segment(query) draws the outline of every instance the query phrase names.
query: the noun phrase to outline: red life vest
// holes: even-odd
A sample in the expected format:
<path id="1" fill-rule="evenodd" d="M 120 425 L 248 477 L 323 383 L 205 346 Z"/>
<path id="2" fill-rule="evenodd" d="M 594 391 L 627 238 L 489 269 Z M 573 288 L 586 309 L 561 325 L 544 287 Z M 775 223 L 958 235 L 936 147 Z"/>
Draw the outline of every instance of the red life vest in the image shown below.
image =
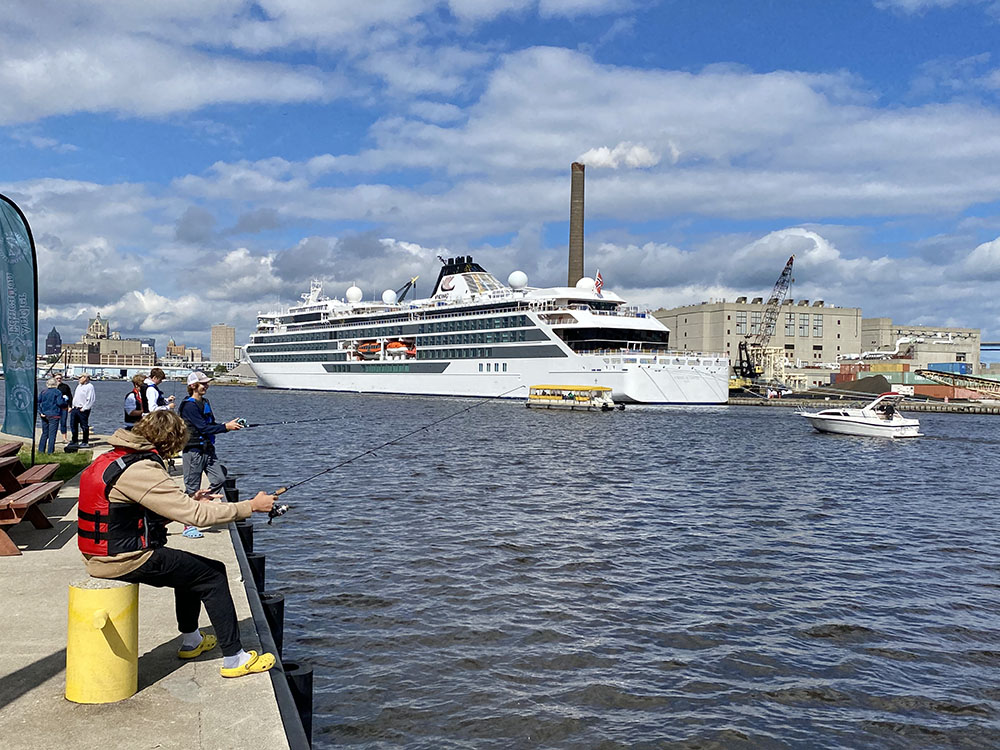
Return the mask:
<path id="1" fill-rule="evenodd" d="M 163 465 L 162 458 L 155 452 L 141 452 L 123 448 L 117 448 L 98 457 L 81 475 L 78 514 L 78 543 L 80 551 L 88 555 L 108 556 L 165 546 L 166 542 L 166 529 L 167 519 L 137 503 L 129 502 L 110 502 L 109 497 L 111 489 L 127 467 L 140 460 L 153 460 Z"/>

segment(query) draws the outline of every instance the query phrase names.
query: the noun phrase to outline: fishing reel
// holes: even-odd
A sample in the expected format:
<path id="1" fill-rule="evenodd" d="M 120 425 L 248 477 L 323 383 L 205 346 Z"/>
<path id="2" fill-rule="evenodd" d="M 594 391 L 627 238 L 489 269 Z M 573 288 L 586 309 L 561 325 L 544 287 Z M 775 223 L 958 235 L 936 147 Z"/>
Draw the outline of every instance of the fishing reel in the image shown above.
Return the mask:
<path id="1" fill-rule="evenodd" d="M 246 428 L 250 426 L 250 423 L 244 418 L 240 417 L 233 420 L 241 427 Z"/>
<path id="2" fill-rule="evenodd" d="M 271 525 L 273 519 L 282 516 L 290 510 L 290 506 L 286 504 L 273 506 L 272 508 L 268 513 L 268 525 Z M 283 486 L 273 493 L 276 497 L 287 491 L 287 487 Z"/>
<path id="3" fill-rule="evenodd" d="M 273 507 L 268 513 L 268 519 L 267 524 L 270 525 L 274 519 L 283 515 L 290 510 L 290 506 L 286 504 L 281 504 L 283 505 Z"/>

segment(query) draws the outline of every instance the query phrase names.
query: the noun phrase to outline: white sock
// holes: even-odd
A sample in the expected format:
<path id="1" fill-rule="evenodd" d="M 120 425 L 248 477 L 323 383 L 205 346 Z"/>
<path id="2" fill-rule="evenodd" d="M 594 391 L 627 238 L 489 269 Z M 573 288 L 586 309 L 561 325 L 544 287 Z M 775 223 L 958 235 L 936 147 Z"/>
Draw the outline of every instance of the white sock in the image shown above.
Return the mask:
<path id="1" fill-rule="evenodd" d="M 199 630 L 197 630 L 190 633 L 182 633 L 182 650 L 189 651 L 197 647 L 202 641 L 203 637 Z"/>
<path id="2" fill-rule="evenodd" d="M 223 668 L 229 669 L 241 666 L 250 660 L 251 656 L 246 651 L 241 649 L 239 653 L 232 656 L 224 656 L 223 661 Z"/>

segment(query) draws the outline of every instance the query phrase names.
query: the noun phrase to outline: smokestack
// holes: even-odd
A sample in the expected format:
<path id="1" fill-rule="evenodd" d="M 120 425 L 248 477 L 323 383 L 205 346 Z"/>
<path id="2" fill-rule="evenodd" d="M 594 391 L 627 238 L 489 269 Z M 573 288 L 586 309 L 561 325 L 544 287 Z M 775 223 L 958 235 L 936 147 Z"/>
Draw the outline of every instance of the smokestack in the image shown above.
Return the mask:
<path id="1" fill-rule="evenodd" d="M 584 177 L 585 165 L 574 162 L 571 166 L 571 190 L 570 213 L 568 270 L 568 286 L 573 287 L 584 274 Z"/>

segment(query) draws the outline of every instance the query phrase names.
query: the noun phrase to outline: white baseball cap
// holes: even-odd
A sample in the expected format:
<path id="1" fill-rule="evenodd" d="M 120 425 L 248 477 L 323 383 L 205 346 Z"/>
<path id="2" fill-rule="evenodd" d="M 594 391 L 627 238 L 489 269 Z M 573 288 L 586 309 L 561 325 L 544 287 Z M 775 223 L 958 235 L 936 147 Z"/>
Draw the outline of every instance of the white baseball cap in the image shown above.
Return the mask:
<path id="1" fill-rule="evenodd" d="M 209 383 L 212 379 L 203 372 L 201 371 L 195 371 L 190 373 L 187 379 L 187 385 L 191 385 L 197 383 Z"/>

